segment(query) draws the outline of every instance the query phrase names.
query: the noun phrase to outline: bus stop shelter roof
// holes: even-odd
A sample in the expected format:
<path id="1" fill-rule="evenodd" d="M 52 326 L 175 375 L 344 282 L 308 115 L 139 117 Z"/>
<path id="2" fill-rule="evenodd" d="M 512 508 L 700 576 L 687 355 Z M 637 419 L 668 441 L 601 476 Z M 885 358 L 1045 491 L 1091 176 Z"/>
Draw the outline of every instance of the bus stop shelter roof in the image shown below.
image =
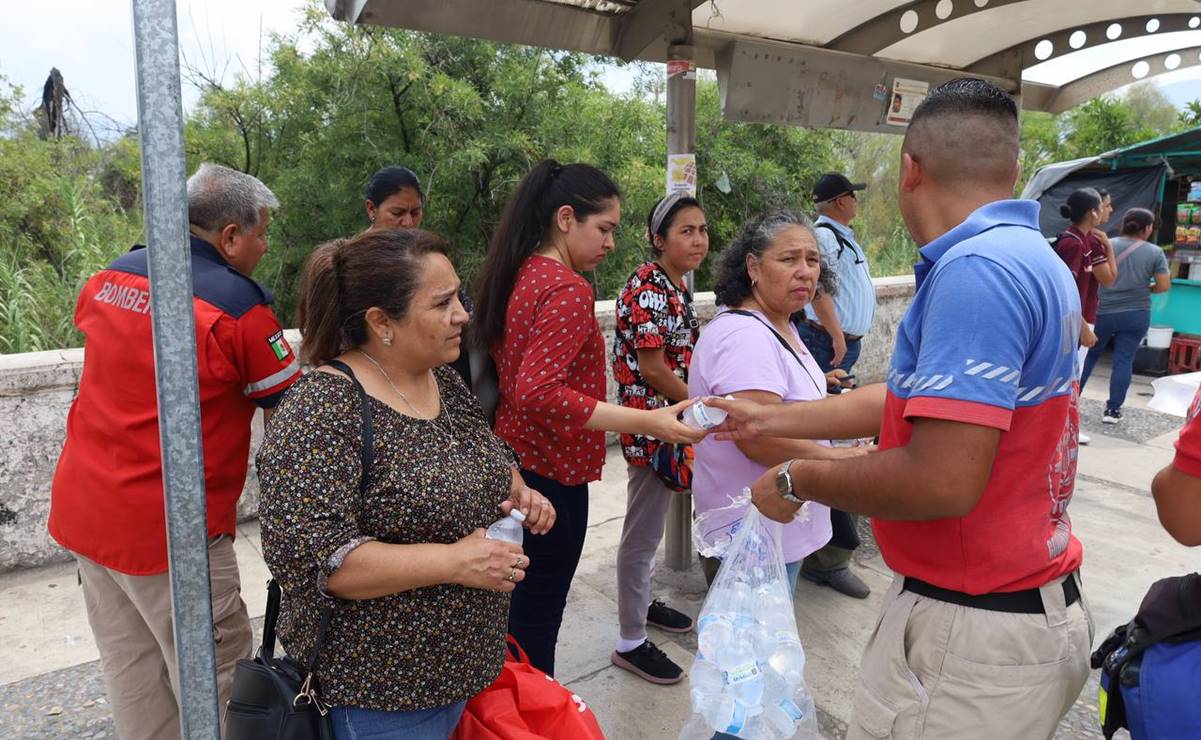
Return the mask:
<path id="1" fill-rule="evenodd" d="M 934 84 L 965 74 L 989 78 L 1021 97 L 1024 108 L 1057 112 L 1138 80 L 1201 64 L 1201 4 L 1196 0 L 913 0 L 459 0 L 325 0 L 330 14 L 340 20 L 584 52 L 632 60 L 665 61 L 669 43 L 692 45 L 698 66 L 716 69 L 727 119 L 867 130 L 897 131 L 883 121 L 887 98 L 876 86 L 890 89 L 896 77 Z M 1033 81 L 1026 73 L 1033 67 L 1101 47 L 1105 49 L 1072 78 L 1053 84 Z"/>

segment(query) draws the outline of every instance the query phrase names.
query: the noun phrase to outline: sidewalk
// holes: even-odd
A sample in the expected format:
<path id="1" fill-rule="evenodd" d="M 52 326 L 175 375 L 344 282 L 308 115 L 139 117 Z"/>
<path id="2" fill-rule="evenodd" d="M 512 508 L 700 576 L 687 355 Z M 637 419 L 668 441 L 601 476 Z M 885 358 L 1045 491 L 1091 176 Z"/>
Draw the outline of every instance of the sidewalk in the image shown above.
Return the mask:
<path id="1" fill-rule="evenodd" d="M 1074 531 L 1086 547 L 1082 579 L 1097 620 L 1097 643 L 1117 625 L 1129 620 L 1150 582 L 1165 576 L 1201 570 L 1201 551 L 1180 547 L 1160 529 L 1148 489 L 1152 475 L 1172 458 L 1172 445 L 1180 420 L 1140 409 L 1147 400 L 1132 386 L 1126 420 L 1117 428 L 1100 425 L 1106 383 L 1099 367 L 1082 403 L 1084 424 L 1095 441 L 1081 450 L 1077 490 L 1071 509 Z M 73 566 L 63 565 L 0 575 L 0 710 L 0 737 L 41 738 L 115 737 Z M 594 709 L 608 737 L 620 740 L 675 738 L 689 714 L 687 681 L 672 687 L 653 686 L 608 663 L 617 634 L 614 562 L 625 509 L 625 465 L 616 446 L 610 449 L 603 481 L 591 487 L 591 523 L 583 557 L 570 595 L 558 651 L 558 677 Z M 892 577 L 868 536 L 856 557 L 857 571 L 874 590 L 869 600 L 857 601 L 802 581 L 797 590 L 796 613 L 808 658 L 806 676 L 817 702 L 824 737 L 842 738 L 846 729 L 860 653 L 875 623 L 880 599 Z M 263 611 L 267 573 L 261 557 L 257 522 L 242 524 L 237 544 L 245 598 L 258 629 Z M 696 615 L 707 590 L 698 565 L 683 573 L 660 568 L 656 576 L 656 594 L 678 608 Z M 1062 738 L 1098 738 L 1095 675 L 1056 736 Z M 687 668 L 696 647 L 694 634 L 676 635 L 652 630 L 651 639 Z"/>

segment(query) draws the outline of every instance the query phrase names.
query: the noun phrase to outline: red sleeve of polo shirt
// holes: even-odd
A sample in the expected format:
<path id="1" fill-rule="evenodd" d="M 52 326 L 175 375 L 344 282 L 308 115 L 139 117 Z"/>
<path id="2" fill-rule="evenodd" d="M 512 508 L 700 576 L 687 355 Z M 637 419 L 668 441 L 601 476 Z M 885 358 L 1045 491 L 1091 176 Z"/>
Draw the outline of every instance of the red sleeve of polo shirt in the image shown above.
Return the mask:
<path id="1" fill-rule="evenodd" d="M 266 305 L 258 305 L 236 320 L 237 331 L 236 364 L 244 384 L 244 394 L 262 408 L 274 408 L 282 398 L 283 392 L 300 377 L 300 364 L 293 350 L 284 337 L 282 328 L 270 307 Z"/>
<path id="2" fill-rule="evenodd" d="M 518 407 L 539 417 L 540 422 L 557 431 L 571 431 L 583 428 L 599 401 L 569 387 L 568 382 L 569 369 L 594 330 L 594 304 L 592 291 L 587 283 L 573 280 L 557 284 L 546 291 L 540 298 L 527 344 L 517 371 L 515 401 Z"/>
<path id="3" fill-rule="evenodd" d="M 1173 462 L 1173 467 L 1189 475 L 1201 478 L 1201 423 L 1198 419 L 1201 409 L 1201 390 L 1200 388 L 1190 406 L 1187 420 L 1176 443 L 1176 452 Z"/>

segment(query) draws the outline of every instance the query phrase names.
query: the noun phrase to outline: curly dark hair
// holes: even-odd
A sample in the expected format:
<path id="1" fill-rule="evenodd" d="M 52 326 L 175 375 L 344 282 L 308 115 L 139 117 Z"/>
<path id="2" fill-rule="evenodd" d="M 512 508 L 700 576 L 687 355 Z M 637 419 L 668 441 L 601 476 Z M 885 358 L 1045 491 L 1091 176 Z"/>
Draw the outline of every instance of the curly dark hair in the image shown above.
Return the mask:
<path id="1" fill-rule="evenodd" d="M 789 228 L 799 226 L 817 238 L 813 224 L 803 212 L 791 210 L 777 210 L 745 222 L 737 237 L 721 253 L 714 289 L 717 304 L 729 307 L 738 306 L 750 296 L 752 291 L 751 281 L 746 268 L 746 256 L 750 253 L 760 259 L 781 232 Z M 820 274 L 817 286 L 817 294 L 835 295 L 837 291 L 837 277 L 823 254 L 820 263 Z"/>

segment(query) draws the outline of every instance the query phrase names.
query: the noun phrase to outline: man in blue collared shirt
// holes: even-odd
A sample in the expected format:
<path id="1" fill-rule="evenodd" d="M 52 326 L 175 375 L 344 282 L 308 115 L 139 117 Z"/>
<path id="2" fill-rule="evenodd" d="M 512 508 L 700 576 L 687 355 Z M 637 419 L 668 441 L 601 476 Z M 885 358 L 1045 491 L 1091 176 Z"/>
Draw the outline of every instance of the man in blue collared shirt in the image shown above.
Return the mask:
<path id="1" fill-rule="evenodd" d="M 876 300 L 866 253 L 858 243 L 850 224 L 857 214 L 858 202 L 856 192 L 865 188 L 863 183 L 853 183 L 841 173 L 827 173 L 818 180 L 813 191 L 813 199 L 819 216 L 815 223 L 818 241 L 825 263 L 837 276 L 838 289 L 836 295 L 821 294 L 806 307 L 804 314 L 797 313 L 794 320 L 801 338 L 825 373 L 839 368 L 849 374 L 859 356 L 861 340 L 870 328 L 874 317 Z M 855 598 L 867 598 L 870 588 L 848 568 L 852 553 L 859 545 L 856 516 L 841 511 L 831 510 L 833 537 L 827 545 L 804 559 L 801 574 L 812 582 L 830 586 L 839 592 Z"/>
<path id="2" fill-rule="evenodd" d="M 1093 623 L 1078 580 L 1082 553 L 1068 513 L 1076 476 L 1078 408 L 1074 363 L 1080 328 L 1080 300 L 1069 272 L 1038 232 L 1038 204 L 1011 198 L 1019 174 L 1018 105 L 1006 92 L 981 79 L 956 79 L 934 88 L 914 113 L 902 144 L 898 204 L 911 237 L 921 246 L 914 298 L 897 330 L 888 381 L 815 402 L 758 406 L 747 400 L 705 399 L 729 413 L 723 431 L 737 439 L 758 436 L 812 439 L 881 435 L 878 453 L 837 461 L 802 459 L 771 468 L 752 486 L 753 503 L 775 521 L 790 522 L 801 505 L 796 497 L 869 515 L 884 562 L 897 574 L 861 663 L 847 740 L 902 737 L 914 740 L 1050 738 L 1088 680 Z"/>

